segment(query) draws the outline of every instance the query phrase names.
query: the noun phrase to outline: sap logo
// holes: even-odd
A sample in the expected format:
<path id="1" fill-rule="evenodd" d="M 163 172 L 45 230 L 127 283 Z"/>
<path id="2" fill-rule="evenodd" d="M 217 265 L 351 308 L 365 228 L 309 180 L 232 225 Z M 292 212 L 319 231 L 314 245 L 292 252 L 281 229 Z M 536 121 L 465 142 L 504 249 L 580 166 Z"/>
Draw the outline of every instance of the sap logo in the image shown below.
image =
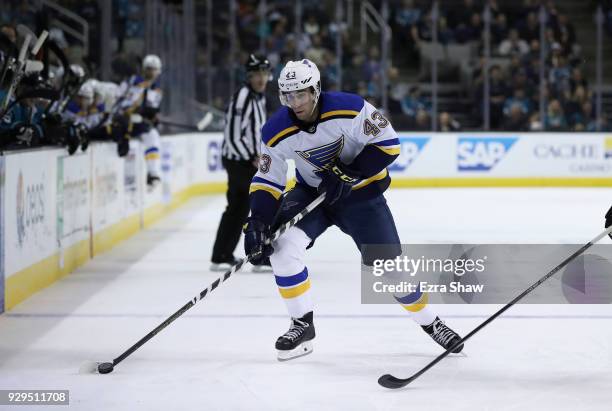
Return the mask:
<path id="1" fill-rule="evenodd" d="M 405 170 L 414 162 L 430 139 L 427 137 L 399 137 L 400 145 L 400 154 L 392 164 L 388 168 L 389 171 L 394 172 L 400 172 Z"/>
<path id="2" fill-rule="evenodd" d="M 492 169 L 506 154 L 518 139 L 517 137 L 504 138 L 500 137 L 496 138 L 459 138 L 457 150 L 457 163 L 458 171 L 487 171 Z"/>
<path id="3" fill-rule="evenodd" d="M 536 158 L 544 159 L 548 158 L 561 159 L 596 159 L 600 158 L 599 146 L 594 144 L 573 144 L 569 143 L 567 144 L 539 144 L 534 147 L 534 154 Z"/>

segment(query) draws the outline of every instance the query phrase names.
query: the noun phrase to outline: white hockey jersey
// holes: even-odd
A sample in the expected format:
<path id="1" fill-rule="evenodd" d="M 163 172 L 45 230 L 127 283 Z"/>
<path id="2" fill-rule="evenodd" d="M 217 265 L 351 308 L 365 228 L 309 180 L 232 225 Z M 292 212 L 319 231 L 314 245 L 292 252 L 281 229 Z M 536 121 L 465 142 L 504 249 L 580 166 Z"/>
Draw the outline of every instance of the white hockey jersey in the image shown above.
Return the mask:
<path id="1" fill-rule="evenodd" d="M 312 187 L 317 187 L 321 180 L 317 173 L 327 168 L 338 158 L 342 163 L 350 165 L 366 146 L 375 147 L 372 163 L 378 161 L 382 164 L 379 169 L 373 165 L 377 173 L 358 182 L 353 188 L 352 198 L 376 195 L 386 190 L 390 181 L 384 157 L 389 156 L 395 158 L 399 153 L 400 147 L 397 135 L 390 123 L 377 109 L 358 95 L 340 92 L 323 92 L 320 97 L 320 112 L 318 120 L 308 129 L 302 129 L 289 108 L 281 107 L 265 124 L 262 131 L 260 166 L 251 183 L 250 193 L 261 191 L 267 192 L 278 200 L 285 189 L 288 158 L 295 161 L 297 182 Z"/>
<path id="2" fill-rule="evenodd" d="M 159 110 L 162 99 L 162 91 L 157 82 L 150 82 L 138 75 L 131 77 L 120 85 L 118 92 L 120 96 L 119 107 L 121 111 L 129 114 L 142 112 L 148 109 Z"/>

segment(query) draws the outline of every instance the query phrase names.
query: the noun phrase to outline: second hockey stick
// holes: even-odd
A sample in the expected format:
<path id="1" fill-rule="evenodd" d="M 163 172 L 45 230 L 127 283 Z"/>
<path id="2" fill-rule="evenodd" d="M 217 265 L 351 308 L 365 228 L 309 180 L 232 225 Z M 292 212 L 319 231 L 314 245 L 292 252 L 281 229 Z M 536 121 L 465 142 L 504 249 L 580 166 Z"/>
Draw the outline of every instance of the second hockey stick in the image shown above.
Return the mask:
<path id="1" fill-rule="evenodd" d="M 464 337 L 458 341 L 420 370 L 408 378 L 398 378 L 389 374 L 385 374 L 378 379 L 378 382 L 381 386 L 392 389 L 402 388 L 409 384 L 427 371 L 451 353 L 457 347 L 465 342 L 471 337 L 535 289 L 555 274 L 573 260 L 593 245 L 612 232 L 612 226 L 610 226 L 596 237 L 576 251 L 553 269 L 491 316 Z"/>
<path id="2" fill-rule="evenodd" d="M 210 286 L 203 290 L 168 318 L 111 362 L 87 362 L 80 367 L 80 372 L 85 373 L 94 373 L 107 374 L 113 371 L 115 366 L 121 362 L 161 331 L 191 308 L 229 278 L 233 274 L 241 269 L 244 264 L 249 261 L 249 257 L 241 260 L 224 274 L 213 282 Z M 300 212 L 290 220 L 282 225 L 272 236 L 269 240 L 270 243 L 279 238 L 285 231 L 294 226 L 302 219 L 316 208 L 325 199 L 325 194 L 321 194 Z"/>

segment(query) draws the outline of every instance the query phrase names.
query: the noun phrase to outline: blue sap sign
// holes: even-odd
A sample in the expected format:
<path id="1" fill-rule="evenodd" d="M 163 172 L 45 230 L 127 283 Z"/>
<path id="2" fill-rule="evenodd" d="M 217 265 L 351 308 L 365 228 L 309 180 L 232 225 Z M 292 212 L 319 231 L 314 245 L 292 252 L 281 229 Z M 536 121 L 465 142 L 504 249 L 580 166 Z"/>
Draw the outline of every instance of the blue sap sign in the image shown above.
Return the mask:
<path id="1" fill-rule="evenodd" d="M 430 139 L 429 137 L 399 137 L 400 145 L 400 154 L 392 164 L 388 168 L 389 171 L 396 172 L 400 172 L 405 170 L 414 162 Z"/>
<path id="2" fill-rule="evenodd" d="M 517 137 L 498 137 L 492 138 L 472 137 L 458 138 L 457 155 L 457 163 L 458 171 L 489 171 L 503 158 L 518 139 Z"/>

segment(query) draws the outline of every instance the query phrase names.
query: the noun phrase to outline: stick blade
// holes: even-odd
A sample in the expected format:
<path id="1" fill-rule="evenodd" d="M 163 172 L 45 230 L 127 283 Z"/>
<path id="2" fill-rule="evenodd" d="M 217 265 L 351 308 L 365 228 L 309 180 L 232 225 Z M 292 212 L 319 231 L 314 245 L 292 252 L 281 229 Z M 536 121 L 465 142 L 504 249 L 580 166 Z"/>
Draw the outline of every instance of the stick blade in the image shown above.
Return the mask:
<path id="1" fill-rule="evenodd" d="M 409 384 L 412 380 L 412 378 L 405 379 L 401 379 L 393 376 L 389 374 L 385 374 L 378 379 L 378 384 L 386 388 L 392 389 L 396 389 L 404 387 Z"/>
<path id="2" fill-rule="evenodd" d="M 80 365 L 79 370 L 79 374 L 97 374 L 98 372 L 98 367 L 101 363 L 102 362 L 90 361 L 85 361 Z"/>
<path id="3" fill-rule="evenodd" d="M 113 363 L 109 362 L 86 361 L 82 363 L 79 369 L 79 374 L 106 374 L 111 373 L 114 369 Z"/>
<path id="4" fill-rule="evenodd" d="M 202 131 L 212 122 L 213 118 L 213 116 L 211 112 L 209 112 L 198 122 L 197 127 L 198 130 Z"/>

